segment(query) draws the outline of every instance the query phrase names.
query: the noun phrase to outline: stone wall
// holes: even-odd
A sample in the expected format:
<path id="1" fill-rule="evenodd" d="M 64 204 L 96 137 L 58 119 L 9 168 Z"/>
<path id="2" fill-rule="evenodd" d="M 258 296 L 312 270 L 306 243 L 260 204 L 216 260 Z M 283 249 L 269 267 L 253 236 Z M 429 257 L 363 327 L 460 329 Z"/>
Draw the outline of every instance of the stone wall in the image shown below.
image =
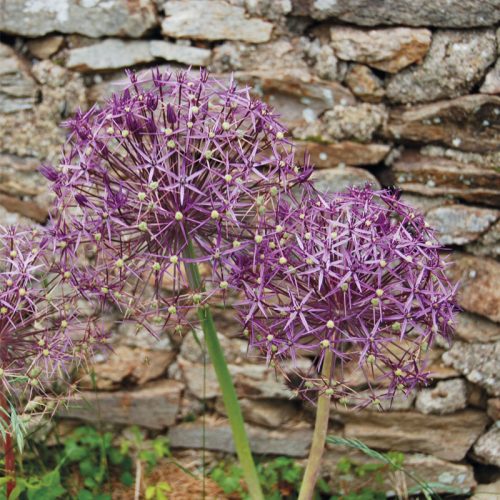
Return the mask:
<path id="1" fill-rule="evenodd" d="M 46 184 L 36 170 L 42 161 L 55 161 L 65 132 L 58 125 L 79 107 L 85 108 L 111 94 L 126 67 L 206 65 L 219 75 L 233 72 L 238 82 L 252 84 L 256 93 L 278 109 L 301 149 L 309 149 L 316 167 L 315 180 L 323 189 L 342 190 L 346 185 L 364 183 L 402 186 L 407 200 L 426 213 L 429 223 L 439 229 L 441 241 L 454 250 L 452 275 L 462 281 L 457 339 L 451 350 L 444 345 L 433 353 L 431 369 L 436 372 L 436 383 L 408 400 L 397 400 L 385 415 L 371 410 L 356 414 L 334 411 L 331 432 L 359 438 L 372 447 L 406 452 L 408 464 L 430 481 L 438 481 L 468 491 L 479 482 L 495 480 L 500 468 L 500 427 L 493 423 L 500 418 L 500 149 L 500 29 L 494 28 L 500 20 L 500 0 L 166 0 L 53 1 L 3 0 L 0 4 L 0 223 L 45 222 L 50 199 Z M 100 360 L 96 367 L 100 410 L 68 408 L 68 415 L 92 420 L 98 418 L 121 424 L 136 423 L 152 429 L 168 428 L 173 447 L 196 449 L 201 447 L 203 395 L 206 399 L 206 448 L 230 452 L 231 440 L 214 374 L 208 364 L 204 386 L 204 357 L 191 335 L 182 340 L 166 333 L 159 341 L 123 326 L 115 334 L 116 356 Z M 292 398 L 292 393 L 259 360 L 249 359 L 230 308 L 218 313 L 221 334 L 256 452 L 305 457 L 311 437 L 312 410 Z M 325 474 L 333 470 L 340 451 L 330 450 L 325 460 Z M 364 458 L 352 453 L 354 462 Z"/>

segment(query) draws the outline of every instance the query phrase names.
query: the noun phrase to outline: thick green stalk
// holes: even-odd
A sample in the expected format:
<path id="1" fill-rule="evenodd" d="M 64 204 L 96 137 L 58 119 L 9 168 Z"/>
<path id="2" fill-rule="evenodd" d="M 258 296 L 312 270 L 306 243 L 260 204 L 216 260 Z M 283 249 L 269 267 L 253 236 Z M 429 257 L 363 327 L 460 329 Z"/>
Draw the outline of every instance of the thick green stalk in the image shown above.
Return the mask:
<path id="1" fill-rule="evenodd" d="M 245 480 L 252 500 L 263 500 L 264 498 L 251 452 L 238 399 L 224 355 L 223 351 L 218 339 L 215 324 L 210 309 L 206 306 L 199 306 L 198 314 L 204 334 L 208 352 L 220 386 L 225 407 L 231 427 L 235 447 L 244 475 Z M 194 292 L 199 292 L 203 290 L 199 269 L 196 263 L 185 263 L 189 284 Z M 191 241 L 184 253 L 185 257 L 189 259 L 194 259 L 195 255 Z"/>
<path id="2" fill-rule="evenodd" d="M 330 409 L 330 395 L 323 392 L 318 399 L 315 424 L 312 443 L 305 472 L 302 482 L 298 500 L 312 500 L 316 484 L 320 473 L 322 457 L 324 452 L 325 444 L 328 428 Z M 325 354 L 322 371 L 322 375 L 329 380 L 332 363 L 332 353 L 329 349 Z"/>

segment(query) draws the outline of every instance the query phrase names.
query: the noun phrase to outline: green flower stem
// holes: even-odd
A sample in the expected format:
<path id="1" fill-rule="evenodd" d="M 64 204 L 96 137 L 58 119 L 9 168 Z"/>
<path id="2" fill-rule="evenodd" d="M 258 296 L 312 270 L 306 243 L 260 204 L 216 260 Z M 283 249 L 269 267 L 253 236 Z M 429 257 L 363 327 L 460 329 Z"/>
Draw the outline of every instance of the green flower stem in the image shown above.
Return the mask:
<path id="1" fill-rule="evenodd" d="M 331 396 L 323 392 L 319 395 L 317 407 L 315 425 L 312 442 L 306 468 L 302 482 L 298 500 L 312 500 L 316 484 L 320 473 L 322 457 L 324 452 L 325 444 L 328 428 L 330 409 L 330 400 Z M 329 349 L 325 354 L 322 371 L 322 375 L 329 380 L 332 363 L 332 353 Z"/>
<path id="2" fill-rule="evenodd" d="M 251 452 L 248 438 L 245 430 L 243 417 L 231 376 L 218 338 L 214 321 L 210 309 L 203 305 L 198 308 L 198 314 L 204 334 L 209 355 L 217 377 L 222 393 L 223 400 L 231 427 L 235 447 L 244 475 L 245 480 L 252 500 L 263 500 L 264 498 Z M 185 263 L 189 283 L 192 290 L 198 292 L 204 291 L 197 263 Z M 187 259 L 195 259 L 195 253 L 191 241 L 183 254 Z"/>

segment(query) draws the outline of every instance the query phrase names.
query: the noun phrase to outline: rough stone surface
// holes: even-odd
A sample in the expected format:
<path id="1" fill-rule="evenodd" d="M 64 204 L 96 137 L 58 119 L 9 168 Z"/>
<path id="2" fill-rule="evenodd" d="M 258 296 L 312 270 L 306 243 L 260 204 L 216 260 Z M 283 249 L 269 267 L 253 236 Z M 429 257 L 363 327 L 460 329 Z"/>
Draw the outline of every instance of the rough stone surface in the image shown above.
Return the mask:
<path id="1" fill-rule="evenodd" d="M 219 73 L 226 73 L 232 71 L 257 71 L 269 70 L 276 71 L 286 69 L 287 73 L 291 73 L 306 78 L 309 73 L 309 69 L 306 63 L 301 57 L 297 57 L 297 52 L 301 53 L 302 50 L 297 39 L 291 39 L 279 38 L 279 39 L 258 45 L 235 41 L 231 41 L 225 42 L 213 49 L 213 60 L 211 66 L 212 70 Z"/>
<path id="2" fill-rule="evenodd" d="M 169 0 L 164 4 L 165 18 L 162 22 L 162 34 L 176 38 L 185 38 L 203 40 L 240 40 L 252 43 L 261 43 L 269 41 L 274 26 L 270 23 L 257 18 L 246 18 L 244 9 L 219 0 L 212 0 L 208 9 L 204 0 Z"/>
<path id="3" fill-rule="evenodd" d="M 496 63 L 494 67 L 488 72 L 480 89 L 480 93 L 491 94 L 500 94 L 500 57 Z"/>
<path id="4" fill-rule="evenodd" d="M 59 35 L 54 35 L 39 39 L 34 39 L 27 42 L 27 46 L 31 54 L 39 59 L 46 59 L 50 57 L 56 53 L 62 46 L 64 42 L 64 37 Z"/>
<path id="5" fill-rule="evenodd" d="M 385 91 L 382 80 L 374 74 L 370 68 L 361 64 L 353 64 L 349 69 L 346 75 L 345 82 L 354 95 L 365 102 L 372 103 L 377 103 L 381 102 L 385 95 Z"/>
<path id="6" fill-rule="evenodd" d="M 470 465 L 453 463 L 428 455 L 406 453 L 404 461 L 404 469 L 420 478 L 424 478 L 429 483 L 433 483 L 433 491 L 437 493 L 447 493 L 450 487 L 467 495 L 476 485 L 473 469 Z M 357 451 L 344 447 L 336 447 L 336 449 L 327 449 L 322 462 L 322 471 L 328 482 L 339 493 L 348 481 L 350 491 L 356 488 L 362 489 L 366 484 L 366 477 L 352 474 L 342 475 L 338 468 L 339 461 L 346 458 L 356 466 L 361 466 L 374 463 L 373 459 Z M 382 485 L 372 486 L 385 492 L 394 489 L 394 483 L 391 477 L 384 477 Z M 409 489 L 419 491 L 419 486 L 410 478 L 406 476 L 406 484 Z"/>
<path id="7" fill-rule="evenodd" d="M 247 422 L 266 427 L 273 428 L 283 429 L 290 421 L 298 416 L 299 412 L 297 404 L 291 401 L 283 401 L 276 405 L 276 400 L 268 399 L 258 400 L 244 399 L 240 399 L 240 404 L 245 422 Z M 224 406 L 221 400 L 217 400 L 216 408 L 219 413 L 226 415 Z"/>
<path id="8" fill-rule="evenodd" d="M 487 401 L 487 413 L 490 418 L 495 421 L 500 420 L 500 398 L 492 398 Z"/>
<path id="9" fill-rule="evenodd" d="M 207 49 L 189 46 L 162 41 L 155 41 L 150 41 L 150 52 L 153 57 L 169 61 L 173 61 L 192 66 L 205 66 L 209 64 L 211 55 L 211 51 Z"/>
<path id="10" fill-rule="evenodd" d="M 32 109 L 35 101 L 35 95 L 37 87 L 35 82 L 28 71 L 28 67 L 15 52 L 12 48 L 4 44 L 0 43 L 0 113 L 14 113 L 23 110 Z"/>
<path id="11" fill-rule="evenodd" d="M 132 66 L 136 64 L 152 62 L 155 58 L 179 62 L 190 65 L 199 66 L 206 65 L 209 61 L 211 54 L 210 50 L 195 47 L 185 46 L 164 41 L 123 41 L 119 39 L 107 39 L 99 43 L 70 50 L 68 55 L 67 66 L 72 69 L 84 72 L 109 70 Z"/>
<path id="12" fill-rule="evenodd" d="M 473 456 L 479 461 L 486 464 L 500 467 L 500 425 L 496 424 L 485 434 L 478 439 L 473 448 Z"/>
<path id="13" fill-rule="evenodd" d="M 479 167 L 471 163 L 466 164 L 443 157 L 434 157 L 420 155 L 414 152 L 408 151 L 395 161 L 392 167 L 393 180 L 406 191 L 432 197 L 444 196 L 457 198 L 470 202 L 478 200 L 485 204 L 496 206 L 500 205 L 500 173 L 493 169 Z"/>
<path id="14" fill-rule="evenodd" d="M 234 454 L 234 446 L 230 426 L 224 422 L 213 422 L 207 421 L 204 426 L 202 422 L 184 423 L 171 428 L 168 433 L 171 448 L 187 448 L 215 450 Z M 308 428 L 301 428 L 294 430 L 288 429 L 283 432 L 270 430 L 254 426 L 246 426 L 252 451 L 257 454 L 274 455 L 285 455 L 293 457 L 305 457 L 308 453 L 312 437 L 312 431 Z"/>
<path id="15" fill-rule="evenodd" d="M 498 221 L 490 227 L 488 231 L 483 234 L 476 242 L 465 247 L 466 251 L 475 255 L 482 256 L 488 256 L 497 258 L 500 257 L 500 221 Z"/>
<path id="16" fill-rule="evenodd" d="M 104 356 L 94 364 L 95 386 L 100 390 L 110 390 L 119 388 L 122 383 L 142 385 L 159 377 L 166 371 L 175 358 L 175 351 L 165 351 L 151 350 L 140 348 L 131 348 L 124 345 L 118 345 L 108 356 Z M 86 377 L 83 386 L 88 389 L 92 389 L 94 384 L 89 377 Z"/>
<path id="17" fill-rule="evenodd" d="M 387 28 L 367 31 L 349 27 L 336 26 L 331 29 L 331 44 L 337 57 L 342 60 L 359 62 L 389 73 L 395 73 L 410 65 L 421 61 L 425 55 L 431 43 L 431 32 L 426 29 L 396 28 Z"/>
<path id="18" fill-rule="evenodd" d="M 355 103 L 355 99 L 348 89 L 336 82 L 321 81 L 307 73 L 302 72 L 298 73 L 292 69 L 292 71 L 285 70 L 281 72 L 273 70 L 236 72 L 234 76 L 240 83 L 251 85 L 255 94 L 266 101 L 274 108 L 279 110 L 281 120 L 291 128 L 306 124 L 313 124 L 326 111 L 339 104 L 345 106 Z M 312 134 L 317 135 L 317 131 Z"/>
<path id="19" fill-rule="evenodd" d="M 337 411 L 333 412 L 332 418 L 339 419 L 345 423 L 345 437 L 359 439 L 370 447 L 386 450 L 400 450 L 406 452 L 417 452 L 431 454 L 444 460 L 459 461 L 463 459 L 471 446 L 481 434 L 486 426 L 488 419 L 484 413 L 474 410 L 464 410 L 448 415 L 427 415 L 417 412 L 347 412 L 340 414 Z"/>
<path id="20" fill-rule="evenodd" d="M 402 24 L 412 26 L 428 26 L 462 28 L 480 26 L 492 26 L 500 21 L 499 5 L 498 0 L 435 0 L 431 2 L 424 0 L 415 0 L 411 2 L 404 0 L 386 0 L 382 2 L 373 2 L 373 0 L 312 0 L 305 4 L 309 8 L 304 8 L 302 0 L 295 3 L 297 13 L 309 14 L 316 19 L 336 18 L 346 22 L 369 26 Z"/>
<path id="21" fill-rule="evenodd" d="M 488 343 L 477 343 L 471 344 L 457 341 L 448 352 L 443 355 L 443 359 L 447 364 L 452 366 L 467 378 L 469 381 L 482 387 L 492 396 L 500 396 L 500 374 L 498 370 L 500 363 L 500 342 Z"/>
<path id="22" fill-rule="evenodd" d="M 486 31 L 439 31 L 433 35 L 432 45 L 423 63 L 415 67 L 405 70 L 392 78 L 387 87 L 387 96 L 391 101 L 399 103 L 421 103 L 441 99 L 457 97 L 471 90 L 475 84 L 481 80 L 489 66 L 494 62 L 496 55 L 496 42 L 494 30 Z"/>
<path id="23" fill-rule="evenodd" d="M 462 245 L 476 240 L 496 222 L 500 216 L 500 211 L 462 205 L 454 204 L 432 209 L 428 211 L 426 220 L 433 228 L 437 230 L 437 236 L 440 242 L 445 245 L 453 244 Z"/>
<path id="24" fill-rule="evenodd" d="M 316 168 L 329 168 L 344 164 L 345 165 L 374 165 L 383 161 L 385 157 L 389 154 L 391 147 L 385 144 L 366 144 L 350 141 L 345 141 L 334 143 L 301 142 L 296 143 L 298 153 L 300 158 L 306 150 L 310 155 L 311 160 Z"/>
<path id="25" fill-rule="evenodd" d="M 63 417 L 80 419 L 91 422 L 104 422 L 128 425 L 139 425 L 152 429 L 162 429 L 175 423 L 179 407 L 183 384 L 172 380 L 164 380 L 149 384 L 138 389 L 132 390 L 112 392 L 104 392 L 82 391 L 75 399 L 71 400 L 67 408 L 60 410 L 58 414 Z"/>
<path id="26" fill-rule="evenodd" d="M 500 498 L 500 480 L 498 480 L 493 483 L 485 484 L 480 484 L 474 491 L 474 495 L 469 500 L 476 500 L 495 499 Z"/>
<path id="27" fill-rule="evenodd" d="M 361 142 L 367 142 L 373 139 L 374 135 L 384 127 L 387 119 L 387 113 L 386 108 L 382 105 L 378 105 L 365 103 L 355 106 L 346 106 L 340 105 L 334 106 L 332 110 L 326 112 L 324 118 L 326 123 L 324 135 L 326 139 L 342 140 L 353 140 Z"/>
<path id="28" fill-rule="evenodd" d="M 140 0 L 132 2 L 125 0 L 109 0 L 105 2 L 70 0 L 55 0 L 50 2 L 27 0 L 3 0 L 2 5 L 2 11 L 0 15 L 0 31 L 17 35 L 32 37 L 41 36 L 52 32 L 75 33 L 91 37 L 114 36 L 140 37 L 157 24 L 153 0 Z"/>
<path id="29" fill-rule="evenodd" d="M 468 311 L 485 316 L 495 322 L 500 322 L 500 289 L 497 284 L 500 283 L 500 263 L 492 259 L 475 257 L 470 255 L 457 253 L 454 257 L 454 263 L 449 269 L 449 273 L 452 279 L 460 282 L 460 289 L 458 295 L 458 302 L 461 307 Z"/>
<path id="30" fill-rule="evenodd" d="M 435 388 L 422 390 L 418 393 L 416 401 L 416 409 L 422 413 L 427 414 L 443 414 L 452 413 L 458 410 L 464 409 L 467 405 L 467 390 L 465 381 L 462 379 L 453 379 L 439 382 Z"/>
<path id="31" fill-rule="evenodd" d="M 344 192 L 348 187 L 355 186 L 363 186 L 367 183 L 371 184 L 374 188 L 379 188 L 380 186 L 375 176 L 366 170 L 352 167 L 337 167 L 339 168 L 320 170 L 313 173 L 312 179 L 317 189 L 321 191 L 334 192 Z"/>
<path id="32" fill-rule="evenodd" d="M 455 333 L 463 340 L 470 342 L 480 342 L 485 343 L 500 340 L 500 325 L 477 315 L 465 312 L 462 312 L 457 315 L 455 323 Z"/>
<path id="33" fill-rule="evenodd" d="M 435 103 L 408 108 L 395 109 L 390 115 L 387 130 L 393 139 L 442 144 L 466 151 L 479 152 L 494 151 L 498 149 L 498 128 L 500 121 L 500 97 L 481 95 L 469 95 L 446 101 L 440 101 Z"/>
<path id="34" fill-rule="evenodd" d="M 41 85 L 40 90 L 39 102 L 33 109 L 7 114 L 0 114 L 0 152 L 21 157 L 31 157 L 51 161 L 56 159 L 59 154 L 61 145 L 64 140 L 65 132 L 60 126 L 61 121 L 74 113 L 77 108 L 87 106 L 86 99 L 86 92 L 82 77 L 77 74 L 73 74 L 62 67 L 53 63 L 49 59 L 33 65 L 31 69 L 33 75 Z"/>

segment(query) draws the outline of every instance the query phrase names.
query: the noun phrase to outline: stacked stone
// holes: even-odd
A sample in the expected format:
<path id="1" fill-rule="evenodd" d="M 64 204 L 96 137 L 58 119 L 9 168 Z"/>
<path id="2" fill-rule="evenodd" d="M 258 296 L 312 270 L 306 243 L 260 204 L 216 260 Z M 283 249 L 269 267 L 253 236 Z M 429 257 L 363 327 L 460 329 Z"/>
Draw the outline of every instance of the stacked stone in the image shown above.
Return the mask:
<path id="1" fill-rule="evenodd" d="M 431 482 L 439 482 L 467 492 L 476 486 L 472 467 L 500 466 L 500 393 L 500 175 L 500 56 L 500 0 L 388 0 L 380 3 L 369 0 L 146 0 L 110 0 L 106 2 L 4 0 L 0 17 L 0 163 L 0 223 L 46 222 L 50 199 L 46 184 L 36 170 L 41 161 L 56 161 L 65 132 L 58 125 L 76 110 L 100 101 L 119 88 L 123 68 L 169 64 L 173 68 L 205 65 L 221 76 L 233 74 L 240 83 L 253 85 L 255 92 L 278 110 L 300 149 L 309 151 L 316 166 L 315 179 L 320 188 L 338 192 L 351 184 L 399 185 L 408 201 L 426 213 L 428 222 L 439 230 L 441 241 L 453 249 L 451 275 L 462 282 L 456 343 L 451 347 L 443 346 L 434 353 L 431 369 L 436 373 L 436 384 L 411 398 L 394 402 L 385 415 L 372 410 L 354 414 L 338 409 L 332 416 L 332 433 L 358 438 L 374 448 L 405 451 L 407 465 Z M 152 429 L 169 428 L 173 447 L 200 448 L 202 441 L 201 413 L 208 410 L 214 417 L 206 421 L 206 448 L 224 452 L 232 451 L 229 427 L 219 416 L 224 413 L 214 373 L 192 336 L 180 339 L 167 333 L 158 341 L 122 325 L 115 334 L 116 355 L 96 364 L 99 412 L 70 406 L 66 415 L 86 419 L 103 418 L 117 424 L 137 423 Z M 257 359 L 249 357 L 230 308 L 220 313 L 221 341 L 225 348 L 256 452 L 304 457 L 311 441 L 311 411 L 293 398 L 293 392 Z M 326 477 L 333 471 L 341 452 L 331 450 L 325 462 Z M 361 463 L 366 459 L 352 451 L 351 460 Z"/>

